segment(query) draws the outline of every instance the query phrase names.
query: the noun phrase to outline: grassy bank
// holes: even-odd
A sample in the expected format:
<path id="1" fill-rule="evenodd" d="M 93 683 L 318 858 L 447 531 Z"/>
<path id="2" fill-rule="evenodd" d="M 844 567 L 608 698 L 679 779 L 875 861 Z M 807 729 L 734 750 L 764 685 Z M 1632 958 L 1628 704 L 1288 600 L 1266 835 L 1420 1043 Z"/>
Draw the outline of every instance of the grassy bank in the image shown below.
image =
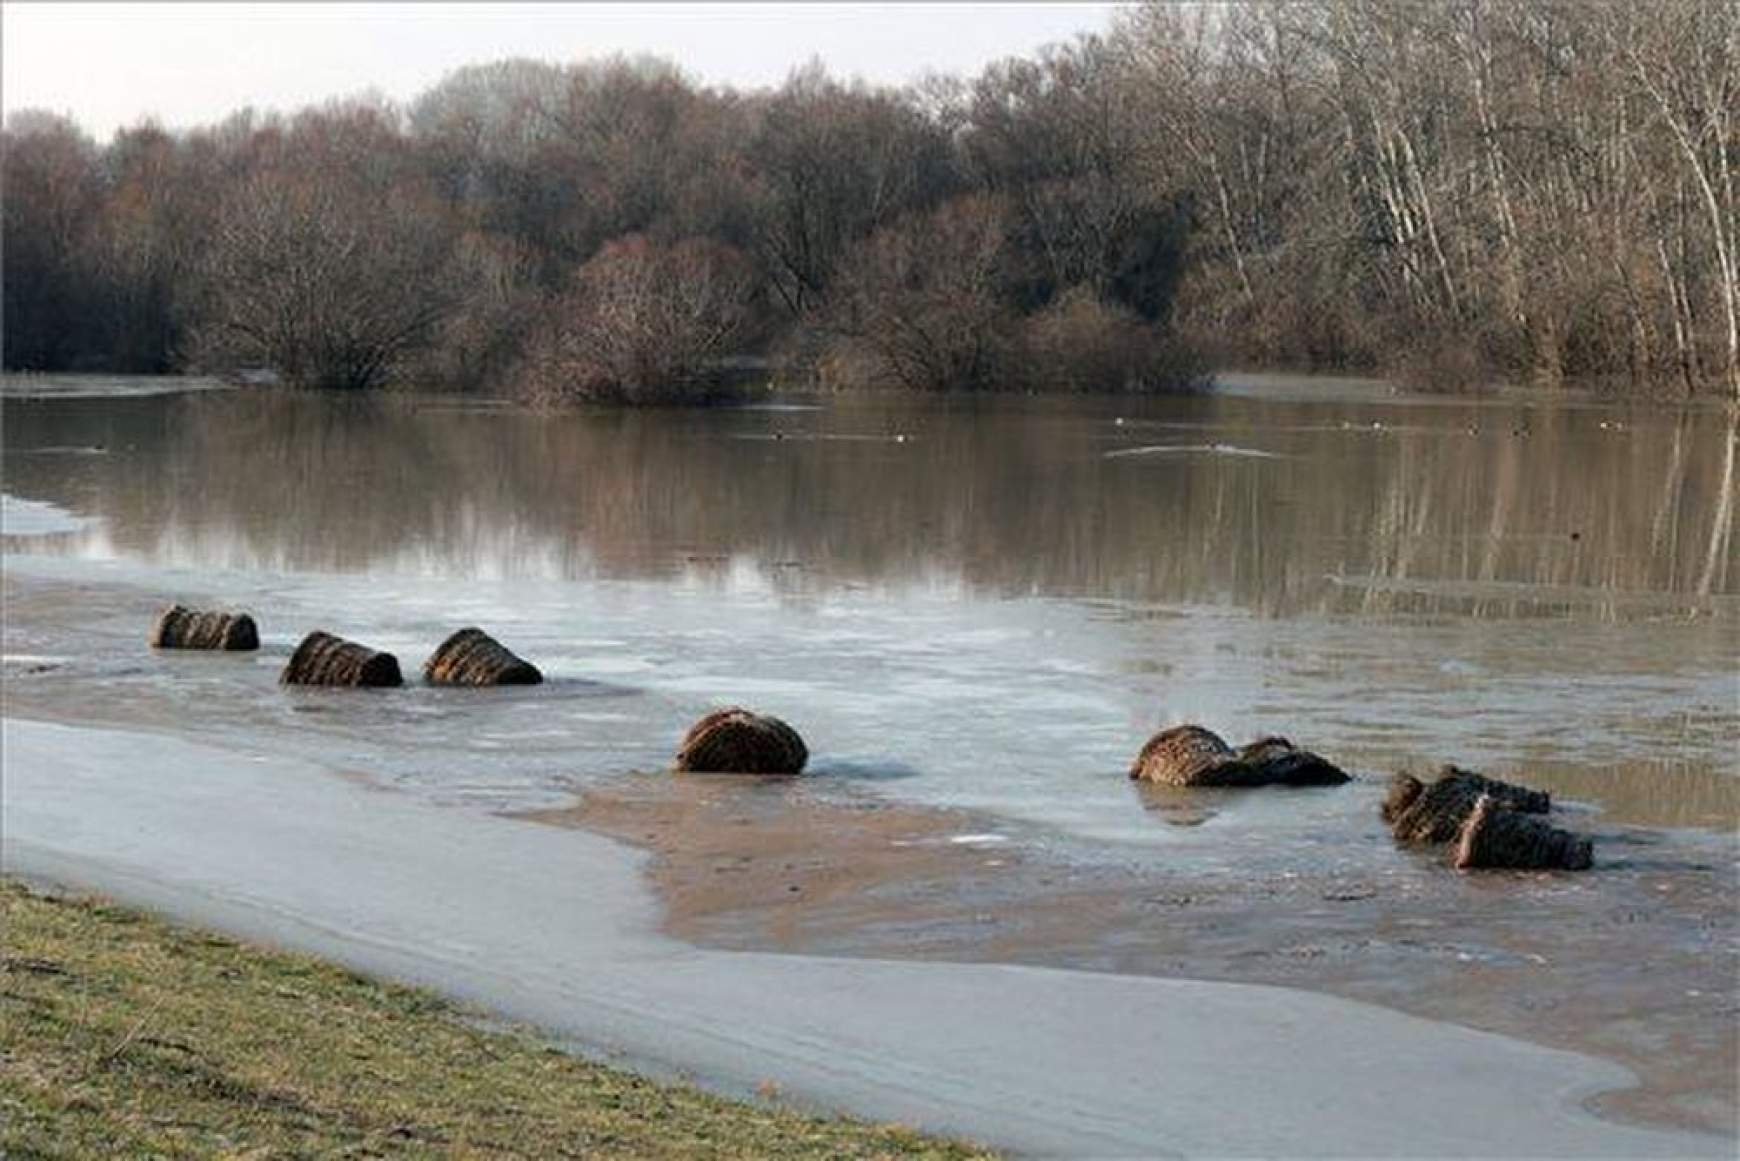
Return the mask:
<path id="1" fill-rule="evenodd" d="M 50 897 L 8 880 L 0 883 L 4 938 L 0 967 L 0 1156 L 24 1158 L 131 1155 L 362 1156 L 398 1155 L 519 1156 L 965 1157 L 976 1154 L 966 1147 L 892 1127 L 818 1118 L 727 1100 L 577 1059 L 520 1030 L 484 1029 L 429 992 L 369 979 L 312 958 L 257 948 L 94 900 Z"/>

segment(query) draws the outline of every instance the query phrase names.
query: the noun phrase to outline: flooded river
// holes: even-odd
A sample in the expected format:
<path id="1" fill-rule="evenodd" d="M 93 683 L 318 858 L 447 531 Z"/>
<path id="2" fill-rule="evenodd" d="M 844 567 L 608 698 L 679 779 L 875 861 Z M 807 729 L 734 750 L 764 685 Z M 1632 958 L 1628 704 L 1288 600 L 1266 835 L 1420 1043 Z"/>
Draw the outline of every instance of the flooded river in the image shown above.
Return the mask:
<path id="1" fill-rule="evenodd" d="M 6 646 L 12 698 L 70 703 L 346 762 L 386 782 L 499 808 L 536 807 L 598 780 L 662 766 L 684 724 L 711 703 L 737 700 L 789 718 L 810 739 L 817 770 L 856 790 L 993 812 L 1054 834 L 1240 862 L 1237 836 L 1322 843 L 1371 806 L 1366 796 L 1319 791 L 1260 796 L 1178 813 L 1121 777 L 1146 734 L 1167 722 L 1198 720 L 1235 739 L 1281 732 L 1366 774 L 1451 760 L 1525 775 L 1619 822 L 1732 829 L 1740 811 L 1735 660 L 1740 615 L 1731 428 L 1721 411 L 1395 397 L 1373 386 L 1247 379 L 1218 395 L 1164 400 L 821 401 L 719 410 L 540 414 L 458 400 L 248 391 L 8 397 L 3 416 L 8 533 L 14 615 Z M 396 651 L 409 670 L 452 628 L 477 622 L 546 669 L 544 688 L 491 695 L 418 689 L 360 697 L 278 689 L 274 671 L 302 633 L 319 626 Z M 150 654 L 140 647 L 151 607 L 172 598 L 243 605 L 259 616 L 268 649 L 252 661 Z M 70 616 L 31 615 L 32 601 L 55 603 L 67 583 L 117 585 Z M 1236 828 L 1197 824 L 1239 813 Z"/>
<path id="2" fill-rule="evenodd" d="M 1740 713 L 1735 427 L 1727 412 L 1518 397 L 1460 400 L 1408 397 L 1370 383 L 1235 376 L 1215 394 L 1178 399 L 803 400 L 716 410 L 539 414 L 465 399 L 169 388 L 160 382 L 35 379 L 10 383 L 3 403 L 6 716 L 187 739 L 236 757 L 236 782 L 294 761 L 486 828 L 485 813 L 599 830 L 648 848 L 669 932 L 707 947 L 1040 965 L 1308 988 L 1620 1060 L 1642 1080 L 1609 1114 L 1732 1133 Z M 1376 813 L 1389 772 L 1451 761 L 1551 788 L 1561 822 L 1596 836 L 1597 874 L 1466 876 L 1392 844 Z M 301 635 L 320 627 L 396 652 L 409 675 L 451 630 L 480 624 L 545 670 L 544 686 L 497 691 L 284 689 L 276 675 Z M 1186 794 L 1130 784 L 1124 771 L 1153 729 L 1189 719 L 1237 740 L 1279 732 L 1356 772 L 1346 787 Z M 781 785 L 660 777 L 689 721 L 731 701 L 786 717 L 811 743 L 813 777 Z M 259 655 L 155 654 L 143 644 L 152 616 L 168 601 L 249 608 L 263 631 Z"/>
<path id="3" fill-rule="evenodd" d="M 1246 393 L 1173 400 L 824 401 L 722 410 L 544 415 L 454 400 L 239 391 L 90 398 L 8 398 L 4 415 L 5 487 L 24 532 L 7 540 L 8 567 L 20 580 L 110 581 L 149 599 L 96 604 L 58 641 L 20 624 L 7 654 L 54 659 L 12 688 L 112 702 L 117 711 L 333 756 L 436 797 L 514 808 L 664 761 L 683 724 L 712 702 L 737 700 L 789 718 L 810 738 L 818 771 L 922 803 L 980 808 L 1063 833 L 1128 845 L 1225 847 L 1209 828 L 1174 826 L 1120 776 L 1148 731 L 1173 721 L 1198 720 L 1234 738 L 1281 732 L 1367 773 L 1452 760 L 1528 775 L 1625 822 L 1733 828 L 1740 797 L 1734 754 L 1740 570 L 1735 561 L 1731 430 L 1720 412 L 1397 399 L 1361 386 L 1329 387 L 1327 401 L 1257 379 Z M 481 623 L 547 671 L 543 689 L 494 695 L 418 690 L 357 698 L 277 689 L 282 654 L 314 626 L 395 650 L 410 669 L 453 627 Z M 141 649 L 147 606 L 172 598 L 235 603 L 256 611 L 269 648 L 254 662 L 151 655 Z M 1318 838 L 1355 796 L 1313 792 L 1244 802 L 1244 834 L 1276 828 Z"/>

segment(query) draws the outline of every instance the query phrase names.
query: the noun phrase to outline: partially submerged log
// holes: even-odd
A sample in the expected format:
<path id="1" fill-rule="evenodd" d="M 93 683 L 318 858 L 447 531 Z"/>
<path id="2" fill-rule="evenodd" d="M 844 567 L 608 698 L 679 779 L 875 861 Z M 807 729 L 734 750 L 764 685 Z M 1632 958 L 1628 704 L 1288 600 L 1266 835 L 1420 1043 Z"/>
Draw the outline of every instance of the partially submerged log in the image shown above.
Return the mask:
<path id="1" fill-rule="evenodd" d="M 1396 775 L 1380 812 L 1397 840 L 1412 845 L 1454 842 L 1482 795 L 1490 797 L 1499 807 L 1527 814 L 1545 814 L 1550 808 L 1550 796 L 1544 792 L 1488 778 L 1447 764 L 1430 786 L 1407 774 Z"/>
<path id="2" fill-rule="evenodd" d="M 444 641 L 427 660 L 423 669 L 425 680 L 432 684 L 474 686 L 515 685 L 532 685 L 542 682 L 541 672 L 533 665 L 515 654 L 479 628 L 469 627 L 455 632 Z"/>
<path id="3" fill-rule="evenodd" d="M 677 771 L 758 774 L 799 774 L 807 762 L 808 752 L 804 742 L 794 729 L 778 718 L 757 714 L 739 707 L 731 707 L 708 714 L 695 723 L 682 739 L 675 761 Z"/>
<path id="4" fill-rule="evenodd" d="M 1294 747 L 1286 738 L 1264 737 L 1234 752 L 1218 735 L 1200 726 L 1189 724 L 1164 729 L 1149 739 L 1135 759 L 1129 773 L 1132 779 L 1176 786 L 1199 787 L 1249 787 L 1269 785 L 1331 785 L 1349 781 L 1349 775 L 1317 755 Z"/>
<path id="5" fill-rule="evenodd" d="M 399 665 L 395 656 L 316 630 L 307 635 L 295 650 L 280 677 L 280 683 L 356 687 L 396 687 L 403 684 Z"/>
<path id="6" fill-rule="evenodd" d="M 1520 811 L 1489 794 L 1480 794 L 1458 835 L 1453 864 L 1459 869 L 1492 868 L 1586 870 L 1592 866 L 1592 840 L 1551 825 L 1537 815 Z"/>
<path id="7" fill-rule="evenodd" d="M 257 626 L 249 614 L 194 610 L 178 604 L 172 604 L 159 615 L 150 632 L 149 645 L 154 648 L 240 651 L 257 649 L 259 645 Z"/>

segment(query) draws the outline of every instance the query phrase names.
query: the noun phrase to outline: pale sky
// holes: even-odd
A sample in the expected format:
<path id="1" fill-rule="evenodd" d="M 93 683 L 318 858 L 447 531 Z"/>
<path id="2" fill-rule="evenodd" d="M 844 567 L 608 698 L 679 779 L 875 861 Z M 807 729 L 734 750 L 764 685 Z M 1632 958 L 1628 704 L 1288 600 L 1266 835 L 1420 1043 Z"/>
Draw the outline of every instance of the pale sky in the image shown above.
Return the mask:
<path id="1" fill-rule="evenodd" d="M 396 100 L 409 99 L 460 65 L 517 56 L 564 62 L 618 52 L 664 55 L 700 81 L 746 87 L 778 84 L 793 67 L 817 55 L 838 75 L 899 84 L 931 71 L 970 75 L 988 62 L 1109 26 L 1116 3 L 674 3 L 610 4 L 410 3 L 47 3 L 6 0 L 0 4 L 0 101 L 7 111 L 35 106 L 70 115 L 99 140 L 150 115 L 172 129 L 208 123 L 244 106 L 287 109 L 373 88 Z"/>

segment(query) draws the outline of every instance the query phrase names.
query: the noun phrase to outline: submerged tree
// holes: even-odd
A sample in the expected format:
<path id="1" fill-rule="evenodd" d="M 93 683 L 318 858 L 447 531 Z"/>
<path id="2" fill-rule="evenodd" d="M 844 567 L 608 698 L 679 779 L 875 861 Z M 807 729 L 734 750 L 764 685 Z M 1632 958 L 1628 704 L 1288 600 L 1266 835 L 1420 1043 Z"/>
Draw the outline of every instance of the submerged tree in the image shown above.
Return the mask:
<path id="1" fill-rule="evenodd" d="M 389 380 L 401 362 L 427 340 L 434 326 L 463 302 L 465 290 L 451 279 L 453 241 L 438 207 L 399 185 L 382 187 L 342 171 L 289 172 L 274 170 L 259 174 L 233 191 L 224 202 L 202 271 L 202 319 L 193 342 L 198 364 L 213 369 L 265 368 L 298 385 L 367 389 Z"/>
<path id="2" fill-rule="evenodd" d="M 823 375 L 846 385 L 859 382 L 924 390 L 983 389 L 998 387 L 1007 369 L 1006 353 L 1015 317 L 1004 300 L 1007 218 L 1003 204 L 989 195 L 968 195 L 928 213 L 915 214 L 876 233 L 853 250 L 842 265 L 825 328 L 832 337 Z"/>
<path id="3" fill-rule="evenodd" d="M 578 272 L 572 290 L 553 307 L 548 324 L 529 357 L 520 390 L 537 401 L 576 399 L 650 404 L 706 398 L 720 379 L 719 363 L 749 320 L 753 280 L 748 262 L 734 249 L 703 239 L 688 239 L 667 246 L 640 235 L 609 243 Z"/>

